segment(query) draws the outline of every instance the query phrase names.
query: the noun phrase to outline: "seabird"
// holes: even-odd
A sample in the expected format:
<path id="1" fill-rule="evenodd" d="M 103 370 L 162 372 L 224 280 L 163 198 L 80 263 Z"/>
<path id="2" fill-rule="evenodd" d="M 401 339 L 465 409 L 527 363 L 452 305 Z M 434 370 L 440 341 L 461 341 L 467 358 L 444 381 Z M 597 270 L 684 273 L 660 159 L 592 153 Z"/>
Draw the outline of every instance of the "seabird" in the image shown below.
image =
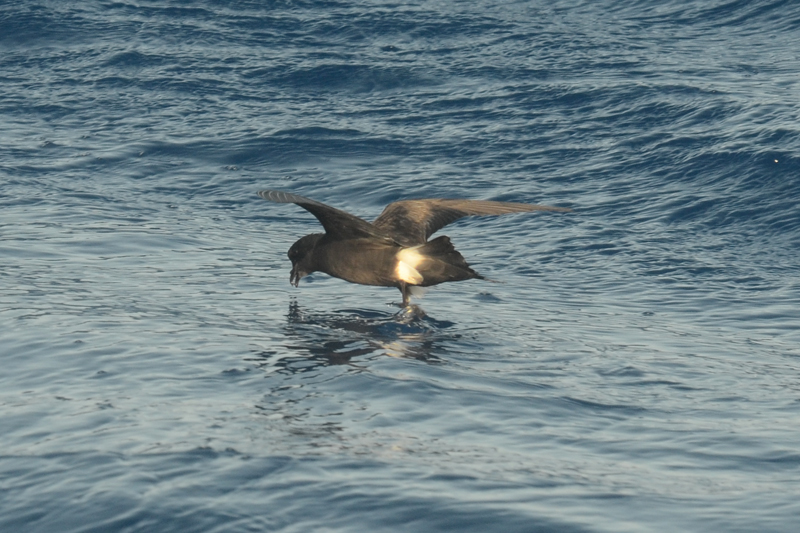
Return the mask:
<path id="1" fill-rule="evenodd" d="M 533 211 L 572 211 L 566 208 L 496 201 L 456 199 L 424 199 L 399 201 L 389 204 L 378 218 L 372 223 L 343 211 L 295 194 L 272 190 L 265 190 L 257 192 L 263 199 L 280 203 L 294 203 L 313 214 L 323 226 L 325 233 L 316 233 L 304 236 L 294 243 L 287 253 L 292 263 L 290 282 L 296 287 L 302 278 L 313 272 L 319 271 L 353 283 L 377 286 L 396 287 L 402 292 L 402 307 L 408 307 L 411 289 L 415 287 L 426 287 L 445 282 L 485 278 L 472 269 L 446 236 L 440 236 L 428 242 L 429 237 L 443 227 L 463 217 L 493 215 Z"/>

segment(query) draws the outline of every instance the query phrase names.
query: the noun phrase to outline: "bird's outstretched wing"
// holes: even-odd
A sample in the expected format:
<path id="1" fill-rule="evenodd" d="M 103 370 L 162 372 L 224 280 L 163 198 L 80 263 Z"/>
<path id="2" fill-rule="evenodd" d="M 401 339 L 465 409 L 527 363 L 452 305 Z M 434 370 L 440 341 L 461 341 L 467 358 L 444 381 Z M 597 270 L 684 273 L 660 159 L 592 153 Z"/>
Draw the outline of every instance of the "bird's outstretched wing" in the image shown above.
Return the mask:
<path id="1" fill-rule="evenodd" d="M 348 213 L 314 200 L 290 193 L 272 190 L 263 190 L 258 192 L 259 196 L 266 200 L 279 203 L 294 203 L 313 214 L 323 226 L 327 234 L 336 239 L 369 238 L 378 238 L 390 241 L 393 240 L 387 234 L 366 221 Z"/>
<path id="2" fill-rule="evenodd" d="M 434 233 L 443 227 L 463 217 L 472 216 L 498 215 L 518 212 L 539 211 L 572 211 L 567 208 L 545 206 L 529 204 L 480 200 L 448 199 L 422 199 L 400 201 L 389 204 L 378 218 L 373 222 L 373 226 L 392 236 L 395 240 L 406 246 L 422 244 Z"/>

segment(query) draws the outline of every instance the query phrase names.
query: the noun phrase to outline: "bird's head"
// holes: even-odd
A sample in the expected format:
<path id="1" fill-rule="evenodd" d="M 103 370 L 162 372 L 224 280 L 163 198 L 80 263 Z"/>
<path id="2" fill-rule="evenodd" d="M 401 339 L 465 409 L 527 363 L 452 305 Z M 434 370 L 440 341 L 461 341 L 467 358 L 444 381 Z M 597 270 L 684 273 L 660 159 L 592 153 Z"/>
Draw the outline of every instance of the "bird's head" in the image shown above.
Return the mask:
<path id="1" fill-rule="evenodd" d="M 323 234 L 311 234 L 303 237 L 296 241 L 290 248 L 287 254 L 292 263 L 292 268 L 290 276 L 290 283 L 297 287 L 299 284 L 300 279 L 315 271 L 314 262 L 315 258 L 313 253 L 317 243 L 323 236 Z"/>

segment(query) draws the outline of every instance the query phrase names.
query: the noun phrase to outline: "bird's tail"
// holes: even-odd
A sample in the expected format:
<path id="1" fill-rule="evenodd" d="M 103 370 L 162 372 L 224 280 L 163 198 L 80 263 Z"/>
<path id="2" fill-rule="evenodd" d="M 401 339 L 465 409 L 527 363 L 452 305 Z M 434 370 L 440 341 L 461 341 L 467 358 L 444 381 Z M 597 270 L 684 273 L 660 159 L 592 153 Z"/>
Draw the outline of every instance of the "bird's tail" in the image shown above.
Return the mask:
<path id="1" fill-rule="evenodd" d="M 423 286 L 431 285 L 448 281 L 457 281 L 469 279 L 486 279 L 471 268 L 461 254 L 456 250 L 447 236 L 440 236 L 416 248 L 415 251 L 426 260 L 418 267 L 424 279 Z"/>

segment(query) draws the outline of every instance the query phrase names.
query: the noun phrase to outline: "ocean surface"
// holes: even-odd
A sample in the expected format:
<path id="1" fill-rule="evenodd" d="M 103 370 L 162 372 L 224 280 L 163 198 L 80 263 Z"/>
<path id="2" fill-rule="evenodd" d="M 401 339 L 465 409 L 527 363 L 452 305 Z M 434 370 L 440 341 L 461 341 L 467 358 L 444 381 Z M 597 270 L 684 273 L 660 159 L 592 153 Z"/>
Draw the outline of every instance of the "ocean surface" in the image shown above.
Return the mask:
<path id="1" fill-rule="evenodd" d="M 0 4 L 0 532 L 444 532 L 796 532 L 800 513 L 800 2 L 772 0 L 565 1 L 100 1 L 70 2 L 24 0 Z M 296 206 L 265 202 L 255 193 L 266 188 L 296 192 L 371 220 L 392 200 L 431 197 L 491 199 L 571 207 L 572 213 L 532 213 L 464 219 L 442 230 L 476 270 L 492 280 L 442 284 L 417 301 L 425 316 L 399 316 L 399 290 L 355 285 L 317 273 L 291 288 L 286 250 L 298 237 L 322 229 L 312 215 Z"/>

